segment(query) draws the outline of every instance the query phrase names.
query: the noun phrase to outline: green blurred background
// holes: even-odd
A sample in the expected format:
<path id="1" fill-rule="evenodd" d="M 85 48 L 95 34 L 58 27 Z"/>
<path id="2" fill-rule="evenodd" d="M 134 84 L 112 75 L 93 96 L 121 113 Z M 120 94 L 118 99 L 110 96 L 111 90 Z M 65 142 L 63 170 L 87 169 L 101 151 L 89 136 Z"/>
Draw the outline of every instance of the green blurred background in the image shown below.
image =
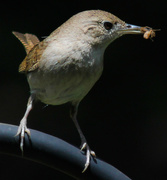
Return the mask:
<path id="1" fill-rule="evenodd" d="M 111 164 L 133 179 L 138 180 L 154 179 L 158 180 L 167 179 L 167 65 L 166 56 L 167 14 L 166 10 L 167 4 L 167 0 L 161 0 L 157 1 L 153 0 L 141 1 L 124 0 L 81 1 L 50 0 L 46 1 L 36 1 L 32 2 L 24 1 L 5 1 L 1 3 L 0 22 L 0 98 L 0 122 L 18 125 L 24 113 L 29 95 L 29 88 L 25 76 L 18 73 L 18 67 L 25 56 L 23 45 L 11 34 L 12 30 L 24 33 L 28 32 L 37 35 L 41 41 L 43 36 L 48 35 L 70 17 L 80 11 L 92 9 L 101 9 L 111 12 L 128 23 L 137 25 L 148 26 L 160 29 L 153 41 L 144 39 L 141 35 L 130 35 L 124 36 L 112 43 L 107 49 L 104 58 L 104 71 L 102 76 L 90 92 L 80 104 L 78 118 L 82 129 L 88 141 L 90 146 L 96 153 L 98 157 Z M 69 116 L 69 105 L 43 107 L 46 105 L 38 102 L 30 114 L 28 121 L 28 127 L 34 129 L 56 136 L 74 145 L 79 146 L 80 142 L 79 136 Z M 60 174 L 54 170 L 48 168 L 41 165 L 0 155 L 0 174 L 0 179 L 11 179 L 13 176 L 20 180 L 24 175 L 24 179 L 36 178 L 40 175 L 45 179 L 72 179 Z"/>

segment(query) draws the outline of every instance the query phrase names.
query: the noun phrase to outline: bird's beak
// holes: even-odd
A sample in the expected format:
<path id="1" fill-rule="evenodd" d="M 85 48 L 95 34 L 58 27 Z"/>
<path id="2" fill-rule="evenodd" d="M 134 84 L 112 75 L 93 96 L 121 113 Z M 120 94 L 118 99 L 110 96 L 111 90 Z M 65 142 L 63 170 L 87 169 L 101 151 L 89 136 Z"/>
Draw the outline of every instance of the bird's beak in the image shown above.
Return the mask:
<path id="1" fill-rule="evenodd" d="M 144 33 L 141 31 L 141 27 L 139 26 L 128 24 L 127 23 L 123 26 L 125 27 L 123 27 L 118 30 L 118 33 L 123 34 L 121 35 L 128 34 L 140 34 Z"/>

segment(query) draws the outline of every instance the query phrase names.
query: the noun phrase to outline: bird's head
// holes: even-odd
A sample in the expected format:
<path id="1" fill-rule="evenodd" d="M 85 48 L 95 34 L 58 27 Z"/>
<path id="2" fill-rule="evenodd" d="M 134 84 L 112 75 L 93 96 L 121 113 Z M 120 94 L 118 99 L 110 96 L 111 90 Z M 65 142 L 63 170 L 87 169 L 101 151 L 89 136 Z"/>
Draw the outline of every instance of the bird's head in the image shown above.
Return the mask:
<path id="1" fill-rule="evenodd" d="M 62 27 L 68 32 L 68 36 L 70 34 L 75 38 L 80 39 L 78 40 L 82 39 L 82 41 L 86 41 L 94 45 L 100 45 L 107 46 L 113 41 L 123 35 L 128 34 L 141 34 L 141 28 L 142 27 L 129 24 L 126 23 L 114 15 L 105 11 L 99 10 L 91 10 L 87 11 L 84 11 L 77 14 L 71 17 L 63 26 L 67 26 L 68 28 Z"/>

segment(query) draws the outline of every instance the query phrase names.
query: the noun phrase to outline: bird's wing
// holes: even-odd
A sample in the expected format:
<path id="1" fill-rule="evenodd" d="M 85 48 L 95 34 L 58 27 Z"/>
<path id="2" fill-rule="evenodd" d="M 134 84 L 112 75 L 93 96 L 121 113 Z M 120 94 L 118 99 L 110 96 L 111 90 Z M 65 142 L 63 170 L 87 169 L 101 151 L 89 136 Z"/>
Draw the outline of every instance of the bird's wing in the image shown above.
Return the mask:
<path id="1" fill-rule="evenodd" d="M 39 63 L 44 50 L 45 50 L 45 49 L 47 45 L 47 43 L 43 41 L 39 43 L 33 47 L 22 62 L 19 67 L 19 72 L 25 73 L 30 72 L 35 70 L 39 67 Z"/>
<path id="2" fill-rule="evenodd" d="M 23 34 L 18 32 L 13 32 L 13 33 L 21 42 L 24 45 L 27 55 L 20 65 L 19 68 L 19 72 L 24 73 L 30 72 L 35 70 L 39 67 L 39 63 L 41 56 L 47 45 L 47 43 L 43 41 L 41 43 L 39 40 L 35 35 L 26 33 L 27 34 Z"/>
<path id="3" fill-rule="evenodd" d="M 12 33 L 17 37 L 24 46 L 27 54 L 28 54 L 33 47 L 40 42 L 39 40 L 35 35 L 26 33 L 27 34 L 23 34 L 18 32 L 13 31 Z"/>

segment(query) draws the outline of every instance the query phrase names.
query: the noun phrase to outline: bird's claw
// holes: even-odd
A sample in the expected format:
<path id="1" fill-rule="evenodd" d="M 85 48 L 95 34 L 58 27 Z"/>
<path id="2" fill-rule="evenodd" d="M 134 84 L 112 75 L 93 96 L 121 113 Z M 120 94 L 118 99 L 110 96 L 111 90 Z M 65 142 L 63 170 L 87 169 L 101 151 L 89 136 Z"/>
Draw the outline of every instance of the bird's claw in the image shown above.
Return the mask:
<path id="1" fill-rule="evenodd" d="M 23 153 L 23 149 L 24 141 L 25 133 L 27 133 L 27 134 L 30 138 L 31 133 L 30 135 L 30 130 L 29 130 L 24 122 L 25 121 L 21 121 L 21 122 L 19 126 L 18 130 L 15 136 L 21 135 L 20 136 L 20 148 Z"/>
<path id="2" fill-rule="evenodd" d="M 86 161 L 85 166 L 82 172 L 83 173 L 86 171 L 90 163 L 91 156 L 96 157 L 96 156 L 95 152 L 91 150 L 86 142 L 84 143 L 83 144 L 81 148 L 81 151 L 85 150 L 86 152 Z"/>

